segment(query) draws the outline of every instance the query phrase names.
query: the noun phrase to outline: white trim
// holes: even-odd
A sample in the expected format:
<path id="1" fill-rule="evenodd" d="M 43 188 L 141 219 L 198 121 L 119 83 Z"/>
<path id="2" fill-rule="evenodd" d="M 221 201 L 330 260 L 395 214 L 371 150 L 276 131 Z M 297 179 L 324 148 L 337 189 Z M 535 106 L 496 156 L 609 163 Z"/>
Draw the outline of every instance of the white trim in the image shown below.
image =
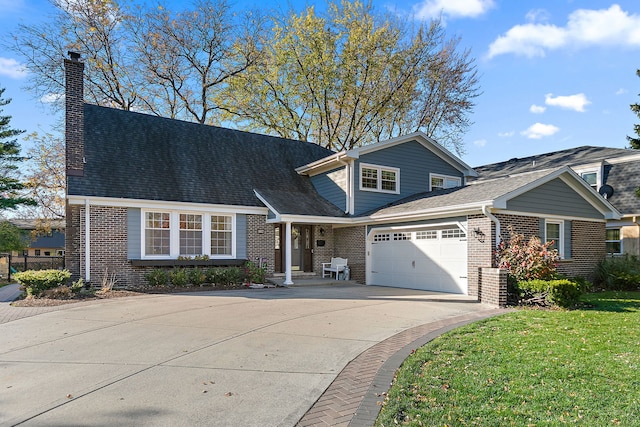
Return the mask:
<path id="1" fill-rule="evenodd" d="M 160 209 L 141 209 L 140 222 L 141 220 L 140 242 L 141 250 L 140 257 L 144 260 L 152 260 L 175 259 L 181 256 L 180 251 L 180 214 L 193 214 L 202 216 L 202 255 L 206 255 L 213 259 L 235 259 L 237 250 L 236 238 L 237 236 L 236 223 L 236 214 L 227 212 L 217 212 L 213 211 L 205 212 L 180 210 Z M 170 236 L 169 249 L 169 255 L 146 255 L 146 214 L 154 212 L 161 213 L 168 213 L 170 226 L 169 231 Z M 211 254 L 211 216 L 231 216 L 231 254 Z"/>
<path id="2" fill-rule="evenodd" d="M 494 210 L 493 213 L 497 213 L 501 214 L 523 216 L 527 217 L 546 218 L 561 220 L 570 220 L 598 222 L 607 223 L 607 219 L 596 218 L 582 217 L 562 215 L 543 213 L 514 211 L 515 210 Z"/>
<path id="3" fill-rule="evenodd" d="M 597 168 L 581 169 L 574 169 L 574 172 L 582 179 L 586 181 L 584 178 L 584 175 L 591 174 L 596 174 L 595 186 L 596 185 L 595 189 L 597 192 L 602 185 L 602 166 Z M 590 186 L 592 185 L 586 183 Z"/>
<path id="4" fill-rule="evenodd" d="M 611 226 L 611 227 L 607 226 L 605 232 L 609 230 L 617 230 L 619 234 L 618 239 L 607 239 L 605 234 L 605 244 L 611 242 L 618 242 L 620 246 L 620 251 L 618 252 L 606 252 L 608 256 L 609 255 L 614 255 L 612 256 L 620 255 L 624 254 L 624 240 L 623 236 L 622 227 L 620 226 L 615 227 Z"/>
<path id="5" fill-rule="evenodd" d="M 395 167 L 379 165 L 367 163 L 359 163 L 359 190 L 362 191 L 391 194 L 400 194 L 400 169 Z M 375 188 L 363 187 L 363 179 L 362 174 L 363 172 L 363 168 L 371 169 L 377 171 L 376 183 L 377 187 Z M 395 175 L 395 190 L 388 190 L 382 189 L 382 171 L 393 172 Z"/>
<path id="6" fill-rule="evenodd" d="M 88 197 L 85 201 L 85 264 L 85 281 L 89 284 L 91 277 L 91 254 L 90 247 L 91 249 L 90 230 L 90 200 Z"/>
<path id="7" fill-rule="evenodd" d="M 564 243 L 565 238 L 564 221 L 562 220 L 546 217 L 544 217 L 544 238 L 543 243 L 548 243 L 547 230 L 547 224 L 554 224 L 559 226 L 559 235 L 556 244 L 559 256 L 563 259 L 565 258 Z"/>
<path id="8" fill-rule="evenodd" d="M 229 213 L 266 215 L 269 210 L 265 207 L 256 207 L 252 206 L 212 204 L 166 201 L 118 198 L 98 197 L 92 197 L 90 201 L 92 206 L 125 207 L 144 209 L 157 210 L 167 209 L 170 210 L 187 210 L 193 212 L 212 212 L 210 211 Z M 81 205 L 85 203 L 85 196 L 69 195 L 66 200 L 72 205 Z"/>

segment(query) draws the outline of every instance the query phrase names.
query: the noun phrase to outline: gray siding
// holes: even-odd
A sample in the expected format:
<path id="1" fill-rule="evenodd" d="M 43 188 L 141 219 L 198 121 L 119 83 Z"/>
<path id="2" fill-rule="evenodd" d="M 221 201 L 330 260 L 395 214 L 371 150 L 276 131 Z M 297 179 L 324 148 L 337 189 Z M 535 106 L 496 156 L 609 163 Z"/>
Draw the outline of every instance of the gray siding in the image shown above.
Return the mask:
<path id="1" fill-rule="evenodd" d="M 355 201 L 355 214 L 359 214 L 411 195 L 429 190 L 429 174 L 434 173 L 464 178 L 462 173 L 416 141 L 413 141 L 363 155 L 355 163 L 354 177 Z M 366 163 L 381 166 L 397 167 L 400 171 L 400 194 L 389 194 L 360 190 L 360 163 Z"/>
<path id="2" fill-rule="evenodd" d="M 247 256 L 247 218 L 245 214 L 236 214 L 236 259 L 245 259 Z"/>
<path id="3" fill-rule="evenodd" d="M 335 169 L 327 173 L 318 175 L 311 177 L 311 182 L 320 195 L 339 208 L 346 211 L 346 168 L 342 167 L 342 168 Z"/>
<path id="4" fill-rule="evenodd" d="M 141 211 L 139 208 L 127 208 L 127 255 L 128 259 L 141 259 L 142 254 L 141 241 L 141 226 L 142 228 Z"/>
<path id="5" fill-rule="evenodd" d="M 515 211 L 536 213 L 552 215 L 561 215 L 586 218 L 602 219 L 603 215 L 599 212 L 559 178 L 557 178 L 549 182 L 526 193 L 512 199 L 507 202 L 507 209 Z"/>

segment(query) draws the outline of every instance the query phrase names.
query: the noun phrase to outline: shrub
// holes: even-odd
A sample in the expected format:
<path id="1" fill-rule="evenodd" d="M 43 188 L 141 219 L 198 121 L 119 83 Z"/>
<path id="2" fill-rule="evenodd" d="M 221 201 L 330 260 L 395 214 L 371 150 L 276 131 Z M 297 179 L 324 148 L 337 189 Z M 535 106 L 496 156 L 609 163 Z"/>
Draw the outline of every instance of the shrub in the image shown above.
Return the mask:
<path id="1" fill-rule="evenodd" d="M 175 268 L 169 272 L 169 279 L 171 284 L 175 287 L 183 287 L 187 285 L 189 278 L 188 270 L 181 268 Z"/>
<path id="2" fill-rule="evenodd" d="M 145 277 L 149 285 L 153 287 L 164 287 L 168 285 L 169 279 L 169 274 L 167 270 L 161 269 L 154 269 L 145 274 Z"/>
<path id="3" fill-rule="evenodd" d="M 207 277 L 204 270 L 200 268 L 193 268 L 189 270 L 188 271 L 188 282 L 192 284 L 194 286 L 201 286 L 207 279 Z"/>
<path id="4" fill-rule="evenodd" d="M 244 278 L 244 271 L 238 267 L 218 267 L 216 268 L 211 268 L 207 269 L 205 273 L 207 282 L 217 285 L 228 286 L 242 283 Z"/>
<path id="5" fill-rule="evenodd" d="M 510 226 L 510 239 L 506 242 L 502 240 L 496 253 L 497 263 L 500 268 L 507 269 L 512 279 L 511 283 L 535 279 L 552 279 L 556 273 L 556 262 L 560 259 L 556 249 L 549 249 L 553 242 L 548 242 L 543 244 L 539 238 L 535 236 L 531 237 L 527 243 L 525 241 L 524 235 L 516 233 Z"/>
<path id="6" fill-rule="evenodd" d="M 73 282 L 70 288 L 73 293 L 77 293 L 81 291 L 84 287 L 85 284 L 82 278 L 79 278 L 77 281 Z"/>
<path id="7" fill-rule="evenodd" d="M 565 308 L 569 308 L 575 306 L 581 296 L 584 292 L 583 284 L 566 279 L 548 280 L 535 279 L 527 281 L 521 281 L 517 283 L 516 288 L 521 303 L 529 304 L 550 305 L 554 305 Z"/>
<path id="8" fill-rule="evenodd" d="M 69 287 L 65 285 L 61 286 L 45 290 L 39 295 L 44 298 L 64 300 L 71 299 L 73 298 L 73 290 Z"/>
<path id="9" fill-rule="evenodd" d="M 245 280 L 254 283 L 264 283 L 265 279 L 266 271 L 266 267 L 260 267 L 251 261 L 247 261 L 244 266 L 244 270 Z"/>
<path id="10" fill-rule="evenodd" d="M 594 281 L 596 286 L 606 290 L 637 290 L 640 286 L 640 258 L 627 254 L 621 257 L 606 258 L 599 262 L 596 267 Z"/>
<path id="11" fill-rule="evenodd" d="M 15 273 L 13 276 L 25 289 L 28 297 L 39 297 L 43 291 L 61 286 L 67 282 L 71 278 L 71 273 L 67 270 L 61 270 L 50 269 L 46 270 L 29 270 L 22 272 Z"/>

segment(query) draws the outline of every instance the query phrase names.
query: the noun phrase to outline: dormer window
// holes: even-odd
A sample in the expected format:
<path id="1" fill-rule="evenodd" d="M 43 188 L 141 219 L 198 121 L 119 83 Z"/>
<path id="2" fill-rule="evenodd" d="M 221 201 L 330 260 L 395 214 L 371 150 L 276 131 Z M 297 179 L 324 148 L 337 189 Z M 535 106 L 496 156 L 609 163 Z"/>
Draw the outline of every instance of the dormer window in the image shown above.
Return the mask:
<path id="1" fill-rule="evenodd" d="M 598 189 L 598 173 L 595 171 L 591 171 L 589 172 L 585 172 L 581 173 L 581 177 L 595 190 L 597 191 Z"/>
<path id="2" fill-rule="evenodd" d="M 360 164 L 360 174 L 361 178 L 360 183 L 360 190 L 399 194 L 399 169 L 390 167 L 386 167 L 368 164 Z"/>
<path id="3" fill-rule="evenodd" d="M 461 178 L 457 177 L 442 175 L 430 174 L 430 191 L 442 189 L 445 189 L 457 187 L 461 185 Z"/>

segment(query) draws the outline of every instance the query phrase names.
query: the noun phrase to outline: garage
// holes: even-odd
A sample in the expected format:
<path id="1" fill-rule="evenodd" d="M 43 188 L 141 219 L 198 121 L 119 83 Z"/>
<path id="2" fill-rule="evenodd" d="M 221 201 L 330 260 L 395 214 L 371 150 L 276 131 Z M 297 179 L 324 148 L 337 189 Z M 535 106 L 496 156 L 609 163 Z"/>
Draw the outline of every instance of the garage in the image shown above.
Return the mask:
<path id="1" fill-rule="evenodd" d="M 370 264 L 368 284 L 463 294 L 467 294 L 467 240 L 465 232 L 459 225 L 401 230 L 374 230 L 370 239 Z"/>

